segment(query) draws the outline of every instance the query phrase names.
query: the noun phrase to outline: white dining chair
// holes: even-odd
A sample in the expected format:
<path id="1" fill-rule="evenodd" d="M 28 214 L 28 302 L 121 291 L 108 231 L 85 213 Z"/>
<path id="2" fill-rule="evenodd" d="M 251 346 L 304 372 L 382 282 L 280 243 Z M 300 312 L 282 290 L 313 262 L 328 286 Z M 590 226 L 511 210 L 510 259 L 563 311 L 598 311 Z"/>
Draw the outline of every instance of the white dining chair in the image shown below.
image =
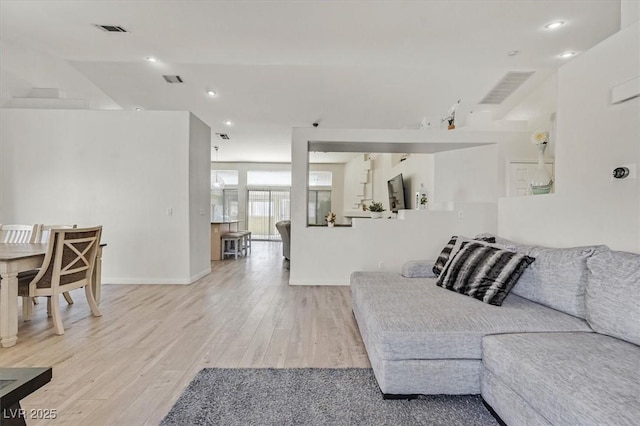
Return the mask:
<path id="1" fill-rule="evenodd" d="M 77 224 L 69 225 L 44 225 L 43 223 L 40 227 L 38 235 L 36 237 L 36 241 L 40 243 L 47 243 L 51 229 L 73 229 L 77 228 Z"/>
<path id="2" fill-rule="evenodd" d="M 48 241 L 50 233 L 52 229 L 77 229 L 77 224 L 69 225 L 43 225 L 38 225 L 38 232 L 35 238 L 35 242 L 40 243 L 46 244 Z M 69 305 L 73 304 L 74 302 L 69 292 L 64 292 L 63 296 Z M 29 276 L 34 277 L 38 272 L 38 270 L 33 270 L 24 273 L 24 276 Z M 34 304 L 38 304 L 38 299 L 34 296 L 33 301 Z M 48 310 L 50 313 L 50 305 L 48 305 Z"/>
<path id="3" fill-rule="evenodd" d="M 21 243 L 35 243 L 40 233 L 40 227 L 39 223 L 34 225 L 0 225 L 0 243 L 18 244 Z"/>
<path id="4" fill-rule="evenodd" d="M 62 293 L 78 288 L 84 287 L 88 303 L 94 316 L 101 316 L 91 288 L 92 277 L 100 242 L 102 227 L 98 227 L 74 229 L 52 229 L 49 237 L 47 250 L 42 267 L 34 278 L 18 278 L 18 295 L 28 299 L 38 296 L 48 297 L 50 301 L 50 310 L 54 325 L 55 333 L 59 335 L 64 334 L 64 329 L 60 312 L 58 296 Z M 29 320 L 32 312 L 32 304 L 23 299 L 23 319 Z"/>

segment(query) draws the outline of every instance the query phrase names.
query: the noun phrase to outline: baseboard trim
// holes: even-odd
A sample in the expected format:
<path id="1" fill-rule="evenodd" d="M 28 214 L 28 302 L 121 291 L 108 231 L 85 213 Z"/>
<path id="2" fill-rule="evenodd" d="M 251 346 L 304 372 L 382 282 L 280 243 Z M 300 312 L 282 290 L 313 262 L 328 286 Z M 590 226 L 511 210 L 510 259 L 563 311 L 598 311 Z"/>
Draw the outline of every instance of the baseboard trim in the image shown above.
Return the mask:
<path id="1" fill-rule="evenodd" d="M 193 275 L 189 278 L 180 279 L 178 278 L 173 279 L 159 278 L 111 278 L 107 277 L 102 279 L 102 284 L 129 285 L 189 285 L 210 274 L 212 270 L 210 267 L 201 272 Z"/>
<path id="2" fill-rule="evenodd" d="M 160 278 L 156 279 L 150 278 L 109 278 L 107 277 L 102 279 L 103 285 L 112 285 L 110 284 L 119 285 L 187 285 L 192 284 L 188 278 L 182 279 L 172 279 Z"/>
<path id="3" fill-rule="evenodd" d="M 212 270 L 210 267 L 197 274 L 191 276 L 191 283 L 193 283 L 206 276 L 210 274 Z"/>

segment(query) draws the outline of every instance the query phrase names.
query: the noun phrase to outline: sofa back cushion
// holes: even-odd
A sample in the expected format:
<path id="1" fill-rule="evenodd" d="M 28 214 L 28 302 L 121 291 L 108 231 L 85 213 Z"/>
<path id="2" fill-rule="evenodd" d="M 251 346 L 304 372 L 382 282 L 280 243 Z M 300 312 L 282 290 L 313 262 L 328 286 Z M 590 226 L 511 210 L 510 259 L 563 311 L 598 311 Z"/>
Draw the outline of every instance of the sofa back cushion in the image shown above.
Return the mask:
<path id="1" fill-rule="evenodd" d="M 581 318 L 585 318 L 585 294 L 588 274 L 587 261 L 591 256 L 600 251 L 607 250 L 606 246 L 592 246 L 568 248 L 551 248 L 516 244 L 518 245 L 507 247 L 519 253 L 533 257 L 537 260 L 528 268 L 524 272 L 512 290 L 514 294 L 563 312 Z"/>
<path id="2" fill-rule="evenodd" d="M 587 260 L 589 275 L 586 290 L 586 318 L 589 324 L 596 332 L 622 339 L 640 346 L 640 254 L 617 251 L 603 251 L 596 254 Z"/>

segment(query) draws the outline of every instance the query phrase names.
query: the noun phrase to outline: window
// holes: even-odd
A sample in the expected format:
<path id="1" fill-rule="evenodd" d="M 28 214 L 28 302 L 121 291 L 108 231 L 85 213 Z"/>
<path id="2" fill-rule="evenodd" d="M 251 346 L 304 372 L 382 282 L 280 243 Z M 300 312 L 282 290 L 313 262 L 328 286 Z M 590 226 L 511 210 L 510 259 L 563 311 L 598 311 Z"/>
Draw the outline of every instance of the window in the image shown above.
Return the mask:
<path id="1" fill-rule="evenodd" d="M 221 179 L 224 183 L 225 186 L 237 186 L 239 181 L 239 172 L 236 170 L 211 170 L 211 179 L 212 185 L 216 180 L 216 176 L 219 180 Z"/>
<path id="2" fill-rule="evenodd" d="M 322 225 L 326 224 L 325 217 L 331 210 L 331 191 L 327 190 L 309 190 L 308 213 L 308 225 Z"/>
<path id="3" fill-rule="evenodd" d="M 332 172 L 328 171 L 309 171 L 309 187 L 326 186 L 332 186 Z"/>
<path id="4" fill-rule="evenodd" d="M 237 187 L 239 179 L 239 174 L 237 170 L 211 170 L 211 222 L 225 222 L 238 219 L 238 190 L 233 187 Z"/>
<path id="5" fill-rule="evenodd" d="M 332 171 L 309 171 L 309 178 L 308 183 L 309 187 L 308 198 L 308 225 L 326 225 L 325 217 L 331 210 L 331 201 Z"/>
<path id="6" fill-rule="evenodd" d="M 223 199 L 224 211 L 225 215 L 231 220 L 238 220 L 238 189 L 225 189 Z"/>
<path id="7" fill-rule="evenodd" d="M 284 186 L 291 187 L 291 171 L 287 170 L 282 171 L 247 171 L 247 186 L 259 186 L 263 187 L 270 186 Z"/>
<path id="8" fill-rule="evenodd" d="M 238 189 L 224 189 L 220 195 L 212 191 L 211 198 L 211 222 L 224 222 L 232 220 L 238 220 Z"/>

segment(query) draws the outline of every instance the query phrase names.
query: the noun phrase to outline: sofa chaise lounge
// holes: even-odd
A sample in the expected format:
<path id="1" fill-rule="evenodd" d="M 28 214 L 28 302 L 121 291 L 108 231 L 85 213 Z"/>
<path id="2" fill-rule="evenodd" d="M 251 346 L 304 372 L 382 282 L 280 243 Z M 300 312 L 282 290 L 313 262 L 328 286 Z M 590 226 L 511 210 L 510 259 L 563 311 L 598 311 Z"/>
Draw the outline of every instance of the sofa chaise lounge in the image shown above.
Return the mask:
<path id="1" fill-rule="evenodd" d="M 640 255 L 609 250 L 605 245 L 562 249 L 523 245 L 499 238 L 497 243 L 506 249 L 529 255 L 536 259 L 524 272 L 501 306 L 494 306 L 438 286 L 429 263 L 407 262 L 401 274 L 378 272 L 354 272 L 351 277 L 351 286 L 353 310 L 378 383 L 385 397 L 404 397 L 419 394 L 481 394 L 490 407 L 508 424 L 633 424 L 640 419 L 640 268 Z"/>

